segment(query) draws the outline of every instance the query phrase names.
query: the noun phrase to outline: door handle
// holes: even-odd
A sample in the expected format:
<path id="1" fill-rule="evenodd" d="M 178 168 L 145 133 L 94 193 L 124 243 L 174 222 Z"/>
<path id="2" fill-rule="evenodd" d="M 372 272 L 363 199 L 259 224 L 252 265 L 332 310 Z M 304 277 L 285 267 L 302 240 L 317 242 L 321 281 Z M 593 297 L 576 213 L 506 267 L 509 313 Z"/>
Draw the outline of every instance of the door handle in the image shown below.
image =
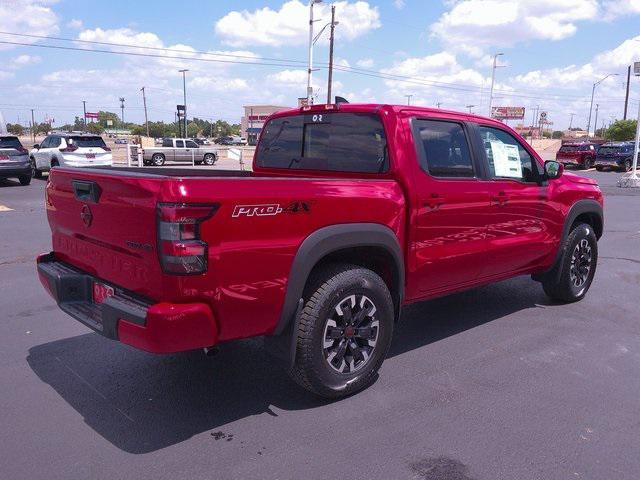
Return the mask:
<path id="1" fill-rule="evenodd" d="M 491 197 L 491 201 L 496 205 L 500 207 L 505 206 L 508 200 L 508 197 L 504 191 L 502 191 L 498 193 L 498 194 Z"/>
<path id="2" fill-rule="evenodd" d="M 431 193 L 433 194 L 430 194 L 429 198 L 424 204 L 424 206 L 434 210 L 438 209 L 444 202 L 444 200 L 440 195 L 436 193 Z"/>

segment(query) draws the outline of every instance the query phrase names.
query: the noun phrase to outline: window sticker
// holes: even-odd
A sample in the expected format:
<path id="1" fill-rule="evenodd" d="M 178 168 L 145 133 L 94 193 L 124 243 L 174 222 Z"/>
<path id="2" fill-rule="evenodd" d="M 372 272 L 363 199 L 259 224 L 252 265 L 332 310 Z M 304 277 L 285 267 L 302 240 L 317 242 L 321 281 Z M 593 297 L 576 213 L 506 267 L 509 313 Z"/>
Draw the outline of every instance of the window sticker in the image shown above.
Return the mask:
<path id="1" fill-rule="evenodd" d="M 503 143 L 499 141 L 490 141 L 490 145 L 494 167 L 496 177 L 517 178 L 522 178 L 522 169 L 520 159 L 519 151 L 517 146 Z"/>

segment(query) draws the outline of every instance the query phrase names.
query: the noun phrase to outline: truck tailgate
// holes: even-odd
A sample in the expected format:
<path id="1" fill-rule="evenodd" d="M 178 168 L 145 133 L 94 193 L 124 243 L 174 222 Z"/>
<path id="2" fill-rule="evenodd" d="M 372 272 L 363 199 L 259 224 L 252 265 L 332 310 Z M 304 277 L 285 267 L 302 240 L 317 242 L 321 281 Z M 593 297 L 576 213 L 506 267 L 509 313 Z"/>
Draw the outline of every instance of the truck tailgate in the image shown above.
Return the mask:
<path id="1" fill-rule="evenodd" d="M 128 290 L 152 299 L 157 298 L 161 294 L 163 277 L 157 254 L 156 225 L 156 204 L 163 186 L 163 177 L 127 175 L 113 175 L 105 172 L 75 169 L 54 169 L 50 175 L 46 201 L 48 218 L 52 233 L 52 242 L 56 258 L 74 266 L 108 283 L 125 286 Z"/>

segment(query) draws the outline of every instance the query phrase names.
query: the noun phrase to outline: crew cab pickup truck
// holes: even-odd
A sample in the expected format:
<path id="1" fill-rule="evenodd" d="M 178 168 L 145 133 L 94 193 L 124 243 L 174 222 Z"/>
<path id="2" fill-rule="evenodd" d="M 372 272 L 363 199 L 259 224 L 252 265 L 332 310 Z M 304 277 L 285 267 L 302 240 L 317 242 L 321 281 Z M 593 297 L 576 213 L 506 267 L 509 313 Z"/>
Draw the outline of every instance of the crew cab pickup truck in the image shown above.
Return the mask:
<path id="1" fill-rule="evenodd" d="M 214 165 L 217 160 L 217 149 L 201 145 L 190 139 L 186 139 L 164 138 L 161 147 L 152 147 L 143 149 L 143 159 L 144 165 L 162 166 L 166 161 L 195 163 L 196 164 Z"/>
<path id="2" fill-rule="evenodd" d="M 488 118 L 419 107 L 343 103 L 305 107 L 275 114 L 266 121 L 254 158 L 253 172 L 139 168 L 53 169 L 46 190 L 46 207 L 53 238 L 53 251 L 38 257 L 37 268 L 42 283 L 65 312 L 106 337 L 149 352 L 167 353 L 206 348 L 237 339 L 263 335 L 280 353 L 285 347 L 289 371 L 300 385 L 318 395 L 334 398 L 356 392 L 373 382 L 389 348 L 396 321 L 407 304 L 525 274 L 534 276 L 551 298 L 567 303 L 582 299 L 588 291 L 596 270 L 598 240 L 603 232 L 603 195 L 594 180 L 563 172 L 563 166 L 555 161 L 543 162 L 534 150 L 508 126 Z"/>

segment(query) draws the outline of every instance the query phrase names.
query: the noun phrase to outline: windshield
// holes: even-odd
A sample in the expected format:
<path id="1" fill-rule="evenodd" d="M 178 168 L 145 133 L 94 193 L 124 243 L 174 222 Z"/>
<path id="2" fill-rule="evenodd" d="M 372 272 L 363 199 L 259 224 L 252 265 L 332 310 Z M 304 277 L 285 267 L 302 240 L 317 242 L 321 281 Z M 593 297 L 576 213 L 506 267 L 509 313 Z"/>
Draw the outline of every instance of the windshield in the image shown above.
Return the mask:
<path id="1" fill-rule="evenodd" d="M 17 137 L 0 137 L 0 149 L 21 149 L 22 147 L 21 143 Z"/>
<path id="2" fill-rule="evenodd" d="M 266 168 L 299 169 L 367 173 L 379 173 L 388 171 L 386 139 L 382 123 L 377 115 L 356 113 L 309 113 L 300 115 L 276 118 L 268 122 L 264 129 L 257 151 L 256 158 L 257 165 Z"/>
<path id="3" fill-rule="evenodd" d="M 71 137 L 71 139 L 75 145 L 76 145 L 80 148 L 102 148 L 106 147 L 104 140 L 100 137 L 97 136 L 95 137 L 77 136 L 79 137 Z"/>

